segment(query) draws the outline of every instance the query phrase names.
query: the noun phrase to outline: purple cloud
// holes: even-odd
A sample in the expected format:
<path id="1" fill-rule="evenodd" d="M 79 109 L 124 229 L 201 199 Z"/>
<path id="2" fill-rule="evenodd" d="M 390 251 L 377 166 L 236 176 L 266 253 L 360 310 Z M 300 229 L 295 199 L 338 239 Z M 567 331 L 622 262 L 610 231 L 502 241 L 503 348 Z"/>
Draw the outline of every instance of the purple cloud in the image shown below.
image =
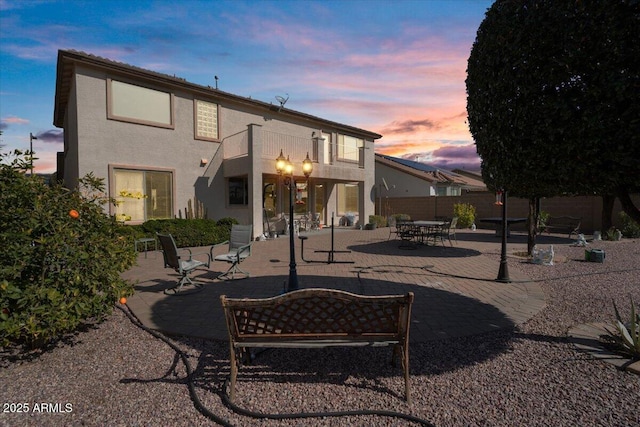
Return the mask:
<path id="1" fill-rule="evenodd" d="M 427 129 L 428 130 L 436 130 L 440 128 L 439 124 L 429 119 L 424 119 L 422 120 L 415 120 L 395 121 L 379 132 L 383 135 L 400 134 L 409 133 Z"/>
<path id="2" fill-rule="evenodd" d="M 36 136 L 38 140 L 44 143 L 64 143 L 64 134 L 62 130 L 52 129 L 47 131 L 38 133 Z"/>

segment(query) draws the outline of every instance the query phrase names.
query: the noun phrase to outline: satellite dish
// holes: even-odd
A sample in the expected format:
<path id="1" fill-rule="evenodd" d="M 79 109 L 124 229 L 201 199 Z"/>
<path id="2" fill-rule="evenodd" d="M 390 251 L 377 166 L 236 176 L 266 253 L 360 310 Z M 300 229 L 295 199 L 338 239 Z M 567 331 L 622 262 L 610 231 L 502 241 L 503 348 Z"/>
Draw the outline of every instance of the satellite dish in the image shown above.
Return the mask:
<path id="1" fill-rule="evenodd" d="M 280 104 L 280 106 L 278 110 L 279 111 L 282 109 L 288 100 L 289 99 L 289 95 L 287 92 L 287 97 L 285 98 L 276 94 L 275 98 Z"/>
<path id="2" fill-rule="evenodd" d="M 382 181 L 383 185 L 387 191 L 389 191 L 389 187 L 384 177 L 382 177 Z"/>

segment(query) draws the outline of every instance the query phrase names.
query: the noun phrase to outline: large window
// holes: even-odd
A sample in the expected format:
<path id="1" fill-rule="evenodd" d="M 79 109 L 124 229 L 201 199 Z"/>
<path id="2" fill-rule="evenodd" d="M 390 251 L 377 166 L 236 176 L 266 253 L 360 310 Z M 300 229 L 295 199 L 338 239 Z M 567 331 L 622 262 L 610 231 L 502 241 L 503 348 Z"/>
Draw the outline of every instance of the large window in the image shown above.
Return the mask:
<path id="1" fill-rule="evenodd" d="M 359 192 L 358 190 L 359 188 L 357 184 L 337 184 L 338 208 L 338 214 L 343 215 L 349 213 L 357 213 L 359 210 L 359 198 L 358 196 Z"/>
<path id="2" fill-rule="evenodd" d="M 108 119 L 119 120 L 162 127 L 173 128 L 173 116 L 172 107 L 173 95 L 169 93 L 110 79 L 107 80 L 108 103 Z"/>
<path id="3" fill-rule="evenodd" d="M 218 106 L 217 104 L 195 99 L 194 102 L 195 139 L 214 140 L 219 140 L 218 121 Z"/>
<path id="4" fill-rule="evenodd" d="M 113 168 L 114 186 L 113 196 L 116 200 L 116 219 L 120 221 L 144 221 L 152 219 L 164 219 L 173 217 L 173 181 L 172 173 L 167 171 L 149 171 Z"/>
<path id="5" fill-rule="evenodd" d="M 356 162 L 359 162 L 360 158 L 360 153 L 364 145 L 364 140 L 345 135 L 338 135 L 338 140 L 337 155 L 338 159 Z"/>

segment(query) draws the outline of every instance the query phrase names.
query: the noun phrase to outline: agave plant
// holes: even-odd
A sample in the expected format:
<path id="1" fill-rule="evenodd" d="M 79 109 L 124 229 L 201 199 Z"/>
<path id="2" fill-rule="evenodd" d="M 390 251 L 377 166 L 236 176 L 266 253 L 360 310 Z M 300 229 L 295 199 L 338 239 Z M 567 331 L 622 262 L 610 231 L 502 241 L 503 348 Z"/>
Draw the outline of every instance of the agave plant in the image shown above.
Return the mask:
<path id="1" fill-rule="evenodd" d="M 616 317 L 614 324 L 615 329 L 617 333 L 614 333 L 606 329 L 609 334 L 606 338 L 613 344 L 620 353 L 630 357 L 635 360 L 640 360 L 640 312 L 636 312 L 636 308 L 632 299 L 631 302 L 631 321 L 625 324 L 622 319 L 615 303 L 613 303 Z"/>

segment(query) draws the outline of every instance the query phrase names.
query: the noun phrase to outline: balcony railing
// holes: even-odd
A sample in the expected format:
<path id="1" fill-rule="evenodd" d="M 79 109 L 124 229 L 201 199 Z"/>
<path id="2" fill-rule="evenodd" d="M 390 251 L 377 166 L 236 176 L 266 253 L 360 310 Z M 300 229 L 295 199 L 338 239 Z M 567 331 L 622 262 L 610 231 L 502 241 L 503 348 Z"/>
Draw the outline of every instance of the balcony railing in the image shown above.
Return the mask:
<path id="1" fill-rule="evenodd" d="M 303 160 L 308 154 L 312 161 L 318 161 L 317 146 L 311 138 L 300 137 L 284 134 L 268 131 L 263 131 L 262 136 L 263 145 L 262 154 L 262 158 L 274 159 L 278 157 L 281 151 L 286 155 L 288 155 L 292 161 Z"/>
<path id="2" fill-rule="evenodd" d="M 319 150 L 325 150 L 318 145 L 318 139 L 302 137 L 262 130 L 261 138 L 262 144 L 253 148 L 258 151 L 253 154 L 263 159 L 276 159 L 282 153 L 289 156 L 292 162 L 302 161 L 308 155 L 313 162 L 319 162 Z M 335 147 L 329 147 L 328 153 L 329 159 L 324 159 L 324 163 L 347 166 L 351 165 L 362 168 L 364 167 L 364 148 L 351 146 L 339 145 Z M 230 159 L 249 155 L 249 131 L 244 131 L 227 137 L 223 141 L 223 159 Z"/>

